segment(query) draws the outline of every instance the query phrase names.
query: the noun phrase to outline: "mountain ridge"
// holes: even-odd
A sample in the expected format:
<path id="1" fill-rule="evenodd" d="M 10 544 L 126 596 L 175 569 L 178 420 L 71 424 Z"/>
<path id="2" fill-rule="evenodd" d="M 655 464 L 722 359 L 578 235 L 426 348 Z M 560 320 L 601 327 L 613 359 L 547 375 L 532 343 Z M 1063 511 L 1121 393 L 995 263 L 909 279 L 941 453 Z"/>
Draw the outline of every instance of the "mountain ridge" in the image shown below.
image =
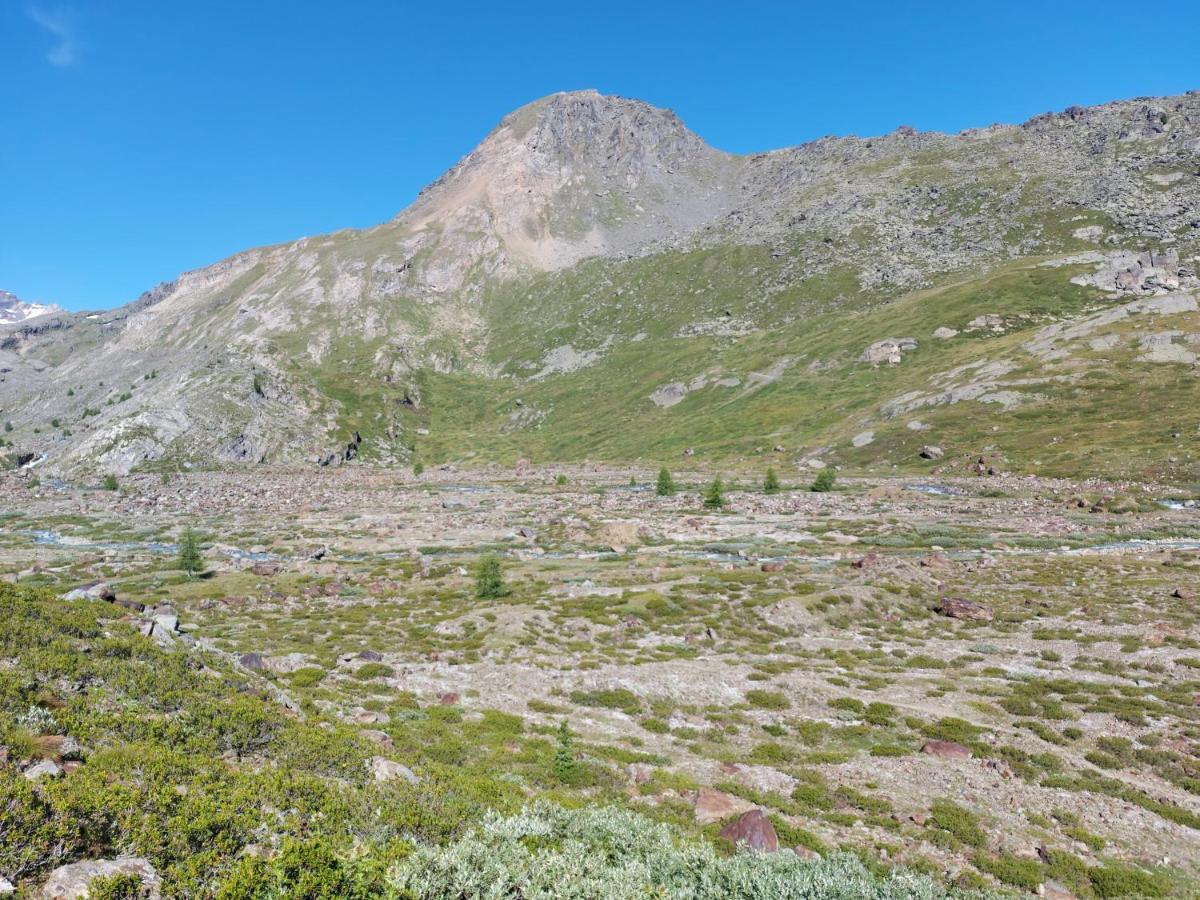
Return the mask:
<path id="1" fill-rule="evenodd" d="M 680 434 L 679 417 L 702 396 L 711 384 L 777 371 L 768 390 L 799 398 L 813 389 L 808 375 L 784 374 L 801 354 L 767 346 L 791 328 L 797 346 L 807 341 L 799 323 L 828 320 L 829 348 L 840 358 L 839 330 L 865 316 L 883 315 L 903 297 L 963 279 L 983 284 L 998 271 L 1018 279 L 1039 260 L 1093 251 L 1101 269 L 1113 255 L 1176 249 L 1174 283 L 1190 285 L 1198 229 L 1196 160 L 1200 155 L 1200 94 L 1122 101 L 948 135 L 900 128 L 878 138 L 827 138 L 766 153 L 736 156 L 710 147 L 668 110 L 587 91 L 551 94 L 504 116 L 479 145 L 387 223 L 248 250 L 186 274 L 109 313 L 55 315 L 34 328 L 0 331 L 0 406 L 17 428 L 21 454 L 67 469 L 362 459 L 393 465 L 420 456 L 460 461 L 474 444 L 488 457 L 655 452 L 655 432 Z M 798 465 L 843 426 L 791 423 L 790 401 L 752 427 L 723 418 L 729 436 L 712 445 L 717 456 L 750 452 L 756 434 L 783 432 L 804 445 Z M 605 394 L 633 412 L 646 441 L 634 447 L 594 433 L 578 413 L 610 364 L 625 374 Z M 1039 317 L 1073 313 L 1086 305 L 1077 298 Z M 40 426 L 51 420 L 75 422 L 51 436 Z M 1038 271 L 1036 291 L 1058 292 Z M 674 358 L 676 371 L 660 371 L 659 362 Z"/>

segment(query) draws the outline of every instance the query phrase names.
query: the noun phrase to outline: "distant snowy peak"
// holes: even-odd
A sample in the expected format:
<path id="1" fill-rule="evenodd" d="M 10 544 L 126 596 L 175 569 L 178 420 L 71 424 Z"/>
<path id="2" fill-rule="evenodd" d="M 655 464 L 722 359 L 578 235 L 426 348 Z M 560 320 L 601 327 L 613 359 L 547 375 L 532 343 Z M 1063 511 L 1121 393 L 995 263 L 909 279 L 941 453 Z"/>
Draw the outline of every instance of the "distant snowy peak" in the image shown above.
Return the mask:
<path id="1" fill-rule="evenodd" d="M 62 312 L 62 308 L 52 304 L 48 305 L 24 302 L 8 291 L 0 291 L 0 325 L 15 324 L 40 316 Z"/>

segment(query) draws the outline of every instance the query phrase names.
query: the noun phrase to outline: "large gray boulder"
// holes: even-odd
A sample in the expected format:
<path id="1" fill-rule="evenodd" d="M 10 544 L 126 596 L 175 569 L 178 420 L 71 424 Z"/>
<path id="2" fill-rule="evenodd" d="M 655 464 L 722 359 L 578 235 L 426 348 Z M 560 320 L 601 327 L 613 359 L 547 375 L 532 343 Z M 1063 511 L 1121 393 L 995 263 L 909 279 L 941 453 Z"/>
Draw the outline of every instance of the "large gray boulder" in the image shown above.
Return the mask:
<path id="1" fill-rule="evenodd" d="M 139 876 L 151 900 L 157 900 L 160 896 L 160 880 L 154 868 L 147 859 L 135 857 L 121 857 L 113 860 L 87 860 L 60 867 L 53 871 L 38 895 L 43 900 L 71 900 L 88 897 L 88 887 L 94 879 L 124 873 Z"/>

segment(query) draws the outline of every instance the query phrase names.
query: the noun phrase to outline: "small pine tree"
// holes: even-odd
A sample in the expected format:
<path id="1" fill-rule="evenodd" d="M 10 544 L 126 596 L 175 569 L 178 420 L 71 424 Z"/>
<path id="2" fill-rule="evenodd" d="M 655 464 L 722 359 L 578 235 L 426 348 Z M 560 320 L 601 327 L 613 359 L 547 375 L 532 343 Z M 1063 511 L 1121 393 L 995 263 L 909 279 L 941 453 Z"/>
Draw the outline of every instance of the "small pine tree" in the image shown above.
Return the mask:
<path id="1" fill-rule="evenodd" d="M 507 595 L 510 591 L 504 580 L 500 559 L 494 555 L 488 555 L 481 560 L 476 571 L 476 596 L 481 599 L 497 599 Z"/>
<path id="2" fill-rule="evenodd" d="M 416 460 L 413 465 L 412 470 L 414 476 L 419 477 L 423 474 L 424 470 L 424 465 L 420 460 Z"/>
<path id="3" fill-rule="evenodd" d="M 116 476 L 110 473 L 106 475 L 103 480 L 103 486 L 105 490 L 112 491 L 117 491 L 119 488 L 119 484 Z"/>
<path id="4" fill-rule="evenodd" d="M 717 475 L 704 493 L 703 504 L 706 508 L 713 509 L 719 509 L 725 506 L 724 489 L 721 478 Z"/>
<path id="5" fill-rule="evenodd" d="M 772 468 L 768 468 L 764 480 L 763 490 L 767 494 L 773 494 L 779 492 L 781 488 L 780 482 L 776 471 Z"/>
<path id="6" fill-rule="evenodd" d="M 636 477 L 631 475 L 629 482 L 629 487 L 636 487 L 637 485 Z"/>
<path id="7" fill-rule="evenodd" d="M 579 781 L 581 773 L 581 767 L 575 756 L 573 745 L 573 736 L 567 723 L 564 719 L 560 724 L 557 734 L 558 745 L 553 755 L 553 767 L 555 775 L 561 783 L 573 785 Z"/>
<path id="8" fill-rule="evenodd" d="M 564 486 L 568 484 L 568 477 L 564 474 L 559 474 L 555 480 L 555 484 L 559 486 Z"/>
<path id="9" fill-rule="evenodd" d="M 831 467 L 825 467 L 820 470 L 813 481 L 811 488 L 812 492 L 828 492 L 832 490 L 837 476 Z"/>
<path id="10" fill-rule="evenodd" d="M 203 570 L 203 559 L 201 554 L 199 537 L 189 525 L 182 533 L 178 547 L 178 568 L 184 570 L 190 578 Z"/>
<path id="11" fill-rule="evenodd" d="M 668 469 L 663 466 L 658 474 L 656 485 L 656 494 L 659 496 L 673 496 L 676 492 L 676 486 Z"/>
<path id="12" fill-rule="evenodd" d="M 264 383 L 261 374 L 256 372 L 253 377 L 253 393 L 261 397 L 265 396 L 264 391 Z"/>

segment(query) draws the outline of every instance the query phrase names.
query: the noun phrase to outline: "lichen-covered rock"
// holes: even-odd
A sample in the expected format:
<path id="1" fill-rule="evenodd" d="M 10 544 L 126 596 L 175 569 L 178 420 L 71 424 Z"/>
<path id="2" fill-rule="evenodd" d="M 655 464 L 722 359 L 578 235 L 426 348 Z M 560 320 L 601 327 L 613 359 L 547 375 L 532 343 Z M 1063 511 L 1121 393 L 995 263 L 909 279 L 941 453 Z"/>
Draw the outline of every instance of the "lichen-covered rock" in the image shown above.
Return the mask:
<path id="1" fill-rule="evenodd" d="M 72 900 L 88 897 L 88 887 L 94 879 L 121 874 L 131 874 L 140 878 L 150 900 L 157 900 L 160 895 L 160 880 L 153 866 L 148 860 L 138 857 L 121 857 L 111 860 L 86 860 L 57 868 L 52 872 L 38 895 L 43 900 Z"/>

